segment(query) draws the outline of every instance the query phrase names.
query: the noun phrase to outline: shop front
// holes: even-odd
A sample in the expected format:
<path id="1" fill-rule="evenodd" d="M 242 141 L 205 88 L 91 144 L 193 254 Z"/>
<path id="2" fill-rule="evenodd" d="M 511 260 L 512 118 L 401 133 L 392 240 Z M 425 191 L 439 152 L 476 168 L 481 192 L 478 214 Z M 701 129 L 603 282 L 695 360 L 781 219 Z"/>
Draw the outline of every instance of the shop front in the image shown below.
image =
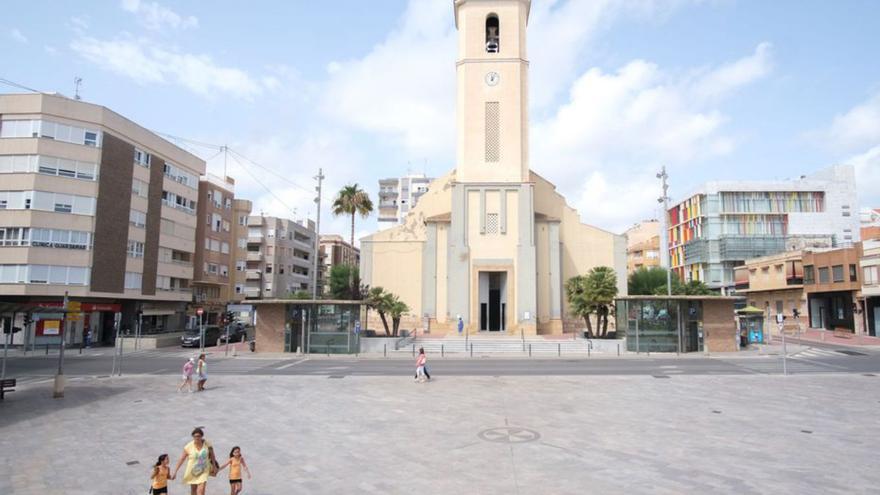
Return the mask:
<path id="1" fill-rule="evenodd" d="M 634 352 L 673 352 L 677 353 L 700 352 L 728 352 L 738 350 L 738 333 L 734 310 L 735 303 L 742 301 L 741 297 L 719 296 L 626 296 L 616 300 L 617 331 L 625 334 L 627 350 Z"/>
<path id="2" fill-rule="evenodd" d="M 260 352 L 287 352 L 333 354 L 353 354 L 359 351 L 360 343 L 360 323 L 365 306 L 359 301 L 313 300 L 263 300 L 253 302 L 255 325 L 255 351 Z"/>

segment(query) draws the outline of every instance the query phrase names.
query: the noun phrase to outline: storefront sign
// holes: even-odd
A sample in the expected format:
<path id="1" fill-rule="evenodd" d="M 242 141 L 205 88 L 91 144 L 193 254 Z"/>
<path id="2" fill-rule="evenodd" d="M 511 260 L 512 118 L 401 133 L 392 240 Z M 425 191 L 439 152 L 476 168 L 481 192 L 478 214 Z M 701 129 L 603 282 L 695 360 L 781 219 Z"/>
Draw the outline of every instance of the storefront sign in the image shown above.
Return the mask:
<path id="1" fill-rule="evenodd" d="M 42 336 L 56 336 L 60 335 L 61 321 L 59 320 L 44 320 L 40 322 L 42 327 Z"/>

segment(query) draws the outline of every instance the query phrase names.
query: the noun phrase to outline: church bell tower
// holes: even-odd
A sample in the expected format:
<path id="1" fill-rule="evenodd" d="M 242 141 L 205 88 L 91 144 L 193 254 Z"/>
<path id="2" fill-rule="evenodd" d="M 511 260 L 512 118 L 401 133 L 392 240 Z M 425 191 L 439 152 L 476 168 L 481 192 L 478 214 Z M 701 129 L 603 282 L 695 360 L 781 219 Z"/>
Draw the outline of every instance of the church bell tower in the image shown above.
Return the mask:
<path id="1" fill-rule="evenodd" d="M 526 48 L 526 30 L 531 0 L 455 0 L 455 19 L 458 35 L 457 82 L 457 181 L 464 183 L 527 183 L 529 176 L 528 149 L 528 88 Z"/>

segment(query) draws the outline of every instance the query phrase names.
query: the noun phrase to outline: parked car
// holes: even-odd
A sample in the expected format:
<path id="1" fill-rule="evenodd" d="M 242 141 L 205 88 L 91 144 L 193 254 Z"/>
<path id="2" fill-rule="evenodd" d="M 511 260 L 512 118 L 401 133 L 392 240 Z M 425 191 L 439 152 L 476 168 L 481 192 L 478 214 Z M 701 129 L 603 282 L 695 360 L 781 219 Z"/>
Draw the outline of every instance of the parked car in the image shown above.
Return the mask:
<path id="1" fill-rule="evenodd" d="M 181 338 L 181 347 L 199 347 L 203 346 L 200 342 L 201 336 L 201 329 L 198 328 L 194 329 L 186 330 Z M 215 325 L 209 325 L 204 328 L 205 341 L 204 347 L 216 346 L 218 344 L 221 334 L 221 328 Z"/>
<path id="2" fill-rule="evenodd" d="M 243 342 L 247 340 L 247 328 L 244 324 L 240 323 L 235 323 L 230 325 L 229 326 L 228 331 L 229 339 L 230 343 L 239 342 Z M 224 330 L 220 336 L 219 341 L 221 343 L 226 343 L 226 330 Z"/>

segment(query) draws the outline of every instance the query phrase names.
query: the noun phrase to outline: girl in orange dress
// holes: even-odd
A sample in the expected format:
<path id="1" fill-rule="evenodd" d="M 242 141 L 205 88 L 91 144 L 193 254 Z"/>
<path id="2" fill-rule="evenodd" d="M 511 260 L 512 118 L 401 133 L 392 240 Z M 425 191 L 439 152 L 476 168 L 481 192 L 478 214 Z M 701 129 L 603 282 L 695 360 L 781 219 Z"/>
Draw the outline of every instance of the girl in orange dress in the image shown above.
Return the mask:
<path id="1" fill-rule="evenodd" d="M 251 474 L 243 456 L 242 457 L 240 447 L 236 446 L 232 448 L 228 461 L 219 468 L 222 470 L 229 465 L 230 470 L 229 473 L 229 479 L 231 490 L 229 495 L 237 495 L 243 490 L 242 467 L 245 471 L 250 481 L 251 477 Z"/>
<path id="2" fill-rule="evenodd" d="M 167 494 L 167 483 L 170 478 L 169 457 L 166 453 L 159 456 L 157 461 L 153 468 L 151 476 L 151 488 L 150 493 L 153 495 L 158 495 Z"/>

